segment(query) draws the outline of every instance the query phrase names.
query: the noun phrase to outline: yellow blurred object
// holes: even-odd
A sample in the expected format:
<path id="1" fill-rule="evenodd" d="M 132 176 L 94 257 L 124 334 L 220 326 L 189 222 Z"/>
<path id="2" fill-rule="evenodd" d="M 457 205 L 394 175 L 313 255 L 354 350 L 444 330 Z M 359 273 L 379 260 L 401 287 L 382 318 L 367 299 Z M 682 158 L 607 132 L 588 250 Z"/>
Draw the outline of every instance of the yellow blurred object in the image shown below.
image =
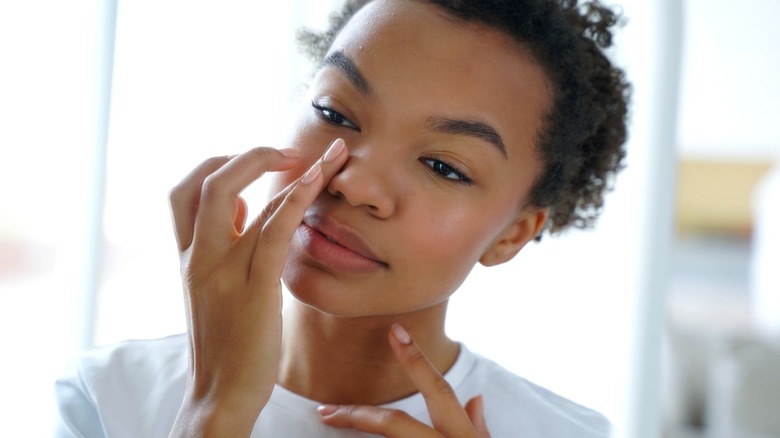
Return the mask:
<path id="1" fill-rule="evenodd" d="M 677 209 L 677 228 L 680 233 L 708 233 L 746 235 L 752 230 L 752 199 L 755 188 L 762 178 L 772 167 L 772 161 L 738 161 L 682 159 L 679 164 L 679 171 Z"/>

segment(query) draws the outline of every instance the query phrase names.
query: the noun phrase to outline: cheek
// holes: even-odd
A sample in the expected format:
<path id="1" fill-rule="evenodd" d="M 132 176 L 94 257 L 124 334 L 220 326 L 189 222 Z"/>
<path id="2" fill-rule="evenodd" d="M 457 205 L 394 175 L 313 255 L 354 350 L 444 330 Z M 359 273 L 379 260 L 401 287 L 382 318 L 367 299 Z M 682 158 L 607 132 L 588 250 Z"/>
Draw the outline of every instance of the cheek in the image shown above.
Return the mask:
<path id="1" fill-rule="evenodd" d="M 428 216 L 428 222 L 433 225 L 427 228 L 421 227 L 417 228 L 412 238 L 414 242 L 420 242 L 414 246 L 419 249 L 432 264 L 439 267 L 443 275 L 448 271 L 454 275 L 464 277 L 458 279 L 461 283 L 473 267 L 501 238 L 509 225 L 514 221 L 516 201 L 513 194 L 505 196 L 492 196 L 483 192 L 483 196 L 460 202 L 460 210 L 450 211 L 446 215 Z"/>
<path id="2" fill-rule="evenodd" d="M 456 220 L 430 221 L 431 226 L 416 226 L 414 231 L 404 240 L 415 243 L 409 246 L 408 256 L 404 264 L 410 272 L 409 278 L 421 278 L 432 287 L 438 290 L 440 294 L 450 294 L 463 282 L 468 274 L 481 257 L 493 237 L 491 229 L 483 225 L 476 217 L 472 220 L 467 218 Z"/>
<path id="3" fill-rule="evenodd" d="M 428 241 L 432 251 L 436 251 L 441 258 L 455 258 L 460 257 L 471 262 L 476 262 L 496 236 L 498 229 L 505 216 L 499 207 L 499 203 L 488 194 L 483 193 L 453 202 L 448 202 L 438 208 L 432 209 L 426 214 L 432 226 L 424 231 L 419 230 L 417 238 Z"/>

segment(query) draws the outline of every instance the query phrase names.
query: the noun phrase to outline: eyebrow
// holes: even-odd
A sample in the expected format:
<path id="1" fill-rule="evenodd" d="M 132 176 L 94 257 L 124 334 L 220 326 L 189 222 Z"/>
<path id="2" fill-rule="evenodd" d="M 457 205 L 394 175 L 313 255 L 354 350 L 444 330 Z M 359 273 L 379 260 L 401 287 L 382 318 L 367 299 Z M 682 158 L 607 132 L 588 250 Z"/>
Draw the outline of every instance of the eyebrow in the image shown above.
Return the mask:
<path id="1" fill-rule="evenodd" d="M 507 150 L 500 135 L 496 129 L 486 123 L 477 121 L 452 119 L 440 117 L 433 117 L 428 119 L 427 124 L 429 128 L 437 132 L 475 137 L 486 141 L 495 146 L 500 153 L 506 158 L 508 158 Z"/>
<path id="2" fill-rule="evenodd" d="M 352 84 L 360 93 L 370 97 L 374 94 L 372 89 L 365 78 L 352 60 L 341 51 L 335 51 L 326 57 L 322 62 L 321 67 L 329 66 L 333 66 L 341 70 Z"/>
<path id="3" fill-rule="evenodd" d="M 436 132 L 459 135 L 464 135 L 482 139 L 495 146 L 504 158 L 508 158 L 507 150 L 498 131 L 487 123 L 470 120 L 451 119 L 442 117 L 432 117 L 427 120 L 427 126 Z M 374 93 L 371 86 L 352 60 L 342 51 L 334 51 L 322 61 L 321 67 L 332 66 L 342 71 L 353 86 L 362 94 L 368 97 L 373 97 Z"/>

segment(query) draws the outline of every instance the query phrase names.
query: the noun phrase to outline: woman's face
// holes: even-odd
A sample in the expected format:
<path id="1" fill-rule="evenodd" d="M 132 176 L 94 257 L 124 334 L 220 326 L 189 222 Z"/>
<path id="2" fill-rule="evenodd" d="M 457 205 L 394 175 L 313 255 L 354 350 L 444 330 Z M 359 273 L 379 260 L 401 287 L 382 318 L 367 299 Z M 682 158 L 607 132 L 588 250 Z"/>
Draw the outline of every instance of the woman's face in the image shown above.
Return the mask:
<path id="1" fill-rule="evenodd" d="M 541 167 L 534 144 L 552 98 L 543 71 L 522 48 L 502 34 L 481 25 L 465 23 L 432 6 L 407 0 L 377 0 L 364 7 L 342 30 L 313 81 L 289 142 L 302 151 L 310 165 L 335 138 L 344 138 L 351 157 L 309 209 L 292 241 L 283 279 L 297 299 L 324 312 L 344 316 L 388 315 L 415 312 L 443 302 L 462 282 L 478 260 L 489 265 L 507 260 L 536 233 L 546 217 L 546 212 L 523 207 Z M 304 166 L 278 176 L 272 189 L 277 192 L 305 171 Z"/>

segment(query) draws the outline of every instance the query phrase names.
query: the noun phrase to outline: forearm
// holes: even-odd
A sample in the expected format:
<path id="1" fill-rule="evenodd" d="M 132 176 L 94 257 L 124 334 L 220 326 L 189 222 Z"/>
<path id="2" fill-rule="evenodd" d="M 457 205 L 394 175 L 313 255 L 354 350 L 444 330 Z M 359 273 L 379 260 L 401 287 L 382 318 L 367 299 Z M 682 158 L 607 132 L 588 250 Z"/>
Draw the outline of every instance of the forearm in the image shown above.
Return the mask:
<path id="1" fill-rule="evenodd" d="M 250 408 L 245 404 L 224 401 L 217 401 L 206 398 L 195 400 L 191 398 L 185 397 L 169 436 L 173 438 L 184 437 L 249 437 L 262 408 Z"/>

